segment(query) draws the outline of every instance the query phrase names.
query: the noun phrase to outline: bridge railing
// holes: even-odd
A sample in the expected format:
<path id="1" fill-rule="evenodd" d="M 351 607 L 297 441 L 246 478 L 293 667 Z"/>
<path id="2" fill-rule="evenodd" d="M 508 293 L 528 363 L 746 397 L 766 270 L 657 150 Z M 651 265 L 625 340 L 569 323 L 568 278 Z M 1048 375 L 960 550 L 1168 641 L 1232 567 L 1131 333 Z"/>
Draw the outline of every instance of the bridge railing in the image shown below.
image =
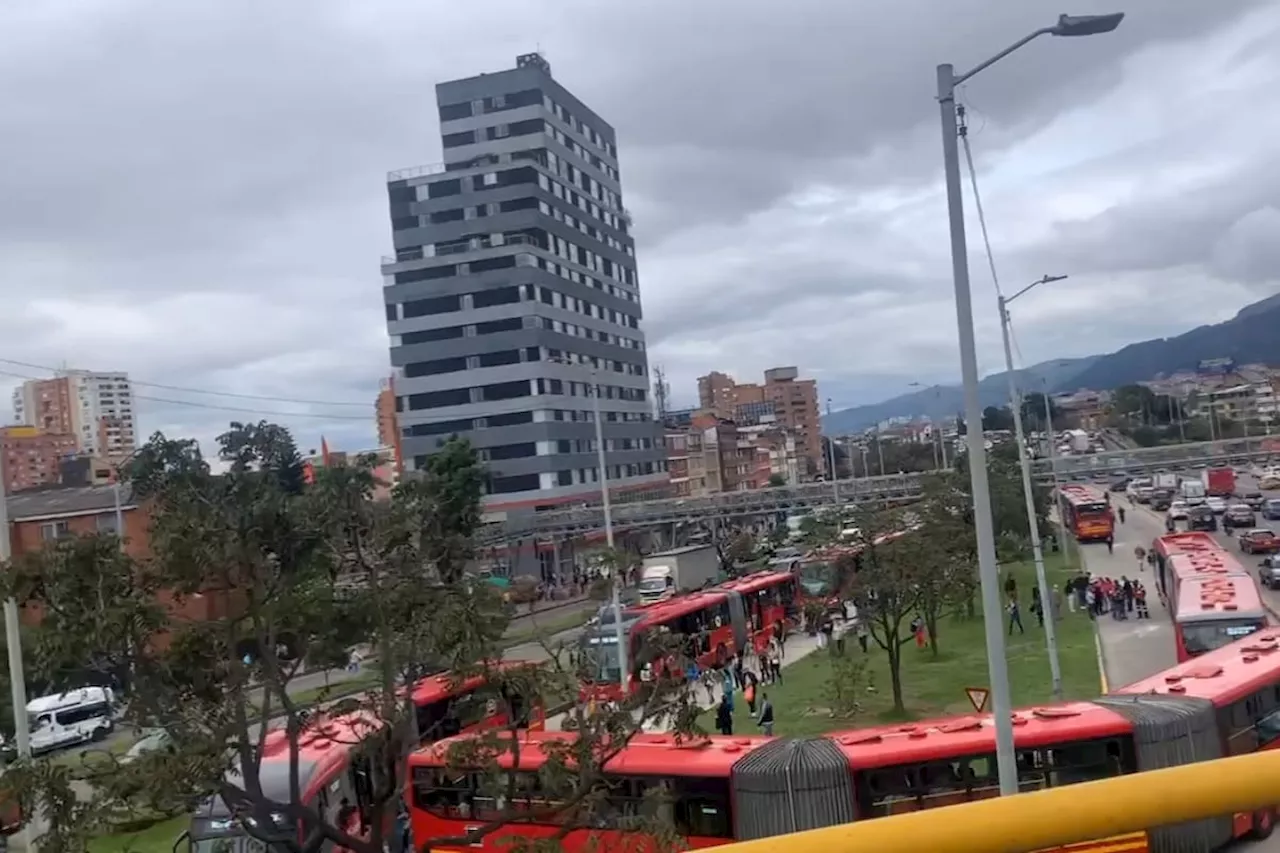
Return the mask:
<path id="1" fill-rule="evenodd" d="M 919 494 L 921 474 L 912 473 L 845 480 L 833 483 L 811 483 L 690 498 L 674 498 L 615 505 L 614 520 L 619 529 L 787 511 L 791 507 L 806 508 L 881 499 L 894 500 Z M 1042 482 L 1052 479 L 1055 473 L 1061 477 L 1088 476 L 1107 477 L 1123 470 L 1130 474 L 1197 464 L 1209 465 L 1256 461 L 1280 455 L 1280 438 L 1255 437 L 1220 441 L 1112 451 L 1090 455 L 1036 459 L 1033 463 L 1033 475 Z M 599 505 L 533 514 L 496 524 L 481 537 L 485 545 L 528 536 L 556 536 L 577 535 L 603 528 L 603 515 Z"/>
<path id="2" fill-rule="evenodd" d="M 1133 835 L 1155 827 L 1234 814 L 1274 810 L 1280 798 L 1280 751 L 1267 751 L 1241 756 L 1192 764 L 1034 792 L 732 844 L 715 848 L 726 853 L 869 853 L 1029 853 L 1070 844 L 1107 840 L 1098 850 L 1145 849 Z"/>

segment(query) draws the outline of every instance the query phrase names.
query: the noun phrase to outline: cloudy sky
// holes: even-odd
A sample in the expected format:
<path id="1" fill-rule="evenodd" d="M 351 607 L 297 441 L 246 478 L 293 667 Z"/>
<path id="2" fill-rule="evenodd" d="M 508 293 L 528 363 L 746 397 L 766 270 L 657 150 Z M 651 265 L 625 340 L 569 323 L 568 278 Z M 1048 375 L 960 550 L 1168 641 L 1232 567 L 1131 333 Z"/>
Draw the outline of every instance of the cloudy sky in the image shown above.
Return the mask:
<path id="1" fill-rule="evenodd" d="M 548 0 L 245 2 L 241 0 L 51 0 L 0 5 L 0 295 L 0 406 L 6 409 L 9 386 L 58 366 L 128 370 L 138 382 L 141 429 L 209 438 L 231 419 L 266 417 L 294 426 L 305 450 L 325 434 L 336 448 L 373 444 L 372 399 L 389 368 L 377 262 L 391 248 L 384 172 L 440 159 L 433 87 L 437 81 L 513 66 L 516 54 L 541 48 L 559 79 L 618 128 L 626 200 L 634 215 L 651 363 L 664 365 L 678 403 L 693 402 L 695 376 L 714 368 L 748 379 L 774 364 L 797 364 L 842 406 L 893 396 L 912 382 L 953 381 L 958 373 L 934 84 L 937 62 L 972 65 L 1063 11 L 1038 0 L 654 1 Z M 1078 0 L 1070 12 L 1128 11 L 1120 32 L 1088 39 L 1041 39 L 975 78 L 962 93 L 1000 276 L 1009 291 L 1047 272 L 1072 278 L 1019 301 L 1014 316 L 1025 362 L 1098 352 L 1221 319 L 1275 290 L 1280 260 L 1280 52 L 1280 4 L 1258 0 Z M 995 370 L 1000 359 L 992 287 L 971 207 L 969 229 L 982 370 Z"/>

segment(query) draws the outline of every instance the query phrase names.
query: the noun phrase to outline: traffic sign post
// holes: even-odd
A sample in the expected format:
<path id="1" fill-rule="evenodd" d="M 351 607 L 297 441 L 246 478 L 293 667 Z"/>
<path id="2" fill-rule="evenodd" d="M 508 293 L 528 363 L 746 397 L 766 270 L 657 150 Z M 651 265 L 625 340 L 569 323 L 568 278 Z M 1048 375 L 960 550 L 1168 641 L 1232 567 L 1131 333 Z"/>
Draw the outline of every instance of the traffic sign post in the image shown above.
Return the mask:
<path id="1" fill-rule="evenodd" d="M 990 695 L 990 689 L 982 687 L 967 687 L 965 692 L 969 700 L 977 713 L 983 713 Z"/>

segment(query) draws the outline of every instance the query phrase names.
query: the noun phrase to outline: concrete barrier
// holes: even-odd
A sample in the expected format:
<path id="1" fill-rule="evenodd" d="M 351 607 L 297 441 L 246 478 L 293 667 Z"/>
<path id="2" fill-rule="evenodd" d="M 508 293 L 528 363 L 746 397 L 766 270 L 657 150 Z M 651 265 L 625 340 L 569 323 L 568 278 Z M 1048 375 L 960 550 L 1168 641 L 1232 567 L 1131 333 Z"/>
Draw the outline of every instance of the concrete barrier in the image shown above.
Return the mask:
<path id="1" fill-rule="evenodd" d="M 988 800 L 716 847 L 725 853 L 799 853 L 818 849 L 826 853 L 920 853 L 1028 853 L 1069 844 L 1106 840 L 1106 850 L 1146 849 L 1135 834 L 1152 827 L 1219 816 L 1274 808 L 1280 798 L 1280 750 L 1274 750 Z"/>

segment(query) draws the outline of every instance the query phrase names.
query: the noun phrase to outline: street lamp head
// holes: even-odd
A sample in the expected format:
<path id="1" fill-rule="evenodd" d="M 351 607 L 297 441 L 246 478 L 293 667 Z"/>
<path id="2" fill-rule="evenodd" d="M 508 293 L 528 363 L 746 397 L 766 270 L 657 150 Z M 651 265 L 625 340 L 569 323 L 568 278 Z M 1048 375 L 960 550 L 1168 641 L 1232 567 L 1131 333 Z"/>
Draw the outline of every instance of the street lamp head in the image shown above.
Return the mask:
<path id="1" fill-rule="evenodd" d="M 1123 20 L 1125 13 L 1120 12 L 1100 15 L 1089 15 L 1073 16 L 1064 14 L 1060 15 L 1057 24 L 1049 30 L 1051 35 L 1072 37 L 1079 36 L 1090 36 L 1110 32 L 1116 29 Z"/>

